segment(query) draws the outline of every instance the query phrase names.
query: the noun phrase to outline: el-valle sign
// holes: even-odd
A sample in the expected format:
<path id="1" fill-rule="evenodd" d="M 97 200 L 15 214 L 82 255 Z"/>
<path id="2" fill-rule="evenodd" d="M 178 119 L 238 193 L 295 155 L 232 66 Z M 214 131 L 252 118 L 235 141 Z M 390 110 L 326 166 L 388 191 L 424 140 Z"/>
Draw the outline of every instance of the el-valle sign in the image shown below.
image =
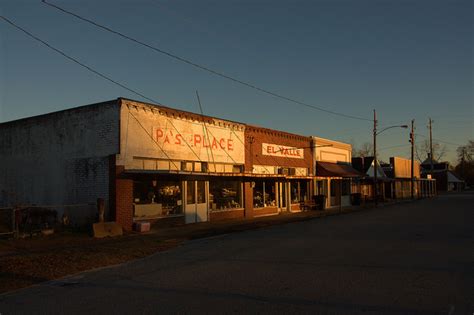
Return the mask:
<path id="1" fill-rule="evenodd" d="M 262 143 L 262 155 L 281 157 L 289 158 L 304 159 L 304 149 L 274 144 Z"/>

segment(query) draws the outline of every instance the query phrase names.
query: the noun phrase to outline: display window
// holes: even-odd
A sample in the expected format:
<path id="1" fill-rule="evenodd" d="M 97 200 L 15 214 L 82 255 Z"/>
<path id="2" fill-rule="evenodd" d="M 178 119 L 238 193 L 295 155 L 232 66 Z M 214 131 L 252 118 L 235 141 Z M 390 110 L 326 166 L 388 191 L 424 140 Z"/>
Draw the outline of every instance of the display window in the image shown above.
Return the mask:
<path id="1" fill-rule="evenodd" d="M 294 181 L 290 182 L 291 203 L 294 204 L 306 201 L 309 197 L 309 185 L 308 181 Z"/>
<path id="2" fill-rule="evenodd" d="M 195 187 L 194 182 L 188 182 L 187 186 L 186 184 L 187 189 L 186 196 L 186 203 L 189 204 L 194 204 L 196 203 L 195 192 Z"/>
<path id="3" fill-rule="evenodd" d="M 135 181 L 133 190 L 134 200 L 134 217 L 138 218 L 155 217 L 174 215 L 178 215 L 183 213 L 182 204 L 182 188 L 180 181 L 168 181 L 151 180 L 147 181 Z"/>
<path id="4" fill-rule="evenodd" d="M 337 194 L 337 188 L 340 184 L 339 180 L 334 179 L 330 181 L 330 193 L 331 197 L 335 197 Z"/>
<path id="5" fill-rule="evenodd" d="M 229 210 L 234 209 L 239 209 L 243 208 L 242 193 L 242 181 L 220 181 L 209 181 L 209 207 L 211 211 Z"/>
<path id="6" fill-rule="evenodd" d="M 200 204 L 205 203 L 206 201 L 206 197 L 205 181 L 197 181 L 197 203 Z"/>
<path id="7" fill-rule="evenodd" d="M 351 194 L 351 180 L 346 178 L 344 179 L 342 179 L 342 190 L 341 192 L 342 196 L 346 196 Z"/>
<path id="8" fill-rule="evenodd" d="M 271 207 L 277 207 L 276 198 L 276 183 L 273 181 L 256 181 L 254 186 L 253 193 L 253 200 L 254 208 Z"/>

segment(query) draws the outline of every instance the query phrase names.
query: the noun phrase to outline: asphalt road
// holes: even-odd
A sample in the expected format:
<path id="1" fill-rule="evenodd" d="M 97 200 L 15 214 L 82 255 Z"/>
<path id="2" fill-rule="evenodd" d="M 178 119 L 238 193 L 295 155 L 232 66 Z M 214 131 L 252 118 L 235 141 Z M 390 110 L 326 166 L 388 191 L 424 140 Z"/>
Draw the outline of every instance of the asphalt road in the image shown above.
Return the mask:
<path id="1" fill-rule="evenodd" d="M 9 293 L 0 296 L 0 311 L 1 315 L 43 313 L 65 314 L 126 313 L 150 314 L 159 313 L 275 313 L 352 314 L 474 314 L 474 194 L 445 195 L 434 199 L 396 205 L 367 211 L 256 230 L 189 242 L 179 247 L 135 262 L 77 275 L 60 281 L 51 282 Z"/>

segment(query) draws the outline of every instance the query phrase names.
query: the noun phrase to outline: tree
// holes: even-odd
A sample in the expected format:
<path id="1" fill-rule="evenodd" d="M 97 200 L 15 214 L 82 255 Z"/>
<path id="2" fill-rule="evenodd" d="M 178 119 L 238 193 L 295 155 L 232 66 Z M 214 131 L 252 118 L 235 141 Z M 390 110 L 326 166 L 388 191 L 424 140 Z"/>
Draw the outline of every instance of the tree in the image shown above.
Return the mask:
<path id="1" fill-rule="evenodd" d="M 355 157 L 361 157 L 363 158 L 369 156 L 373 156 L 373 146 L 371 143 L 367 142 L 365 142 L 358 148 L 357 149 L 354 145 L 352 155 Z"/>
<path id="2" fill-rule="evenodd" d="M 417 160 L 421 163 L 425 161 L 425 160 L 429 158 L 430 148 L 430 144 L 429 140 L 425 140 L 419 145 L 415 146 L 415 155 Z M 446 145 L 441 145 L 441 144 L 437 142 L 433 142 L 433 158 L 432 156 L 433 161 L 440 161 L 445 155 L 447 150 L 446 149 Z"/>
<path id="3" fill-rule="evenodd" d="M 472 186 L 474 185 L 474 141 L 470 140 L 466 145 L 458 147 L 457 150 L 458 159 L 458 163 L 455 167 L 455 173 L 465 181 L 467 185 Z"/>
<path id="4" fill-rule="evenodd" d="M 470 140 L 466 145 L 462 146 L 461 146 L 457 148 L 458 162 L 465 161 L 470 162 L 474 161 L 474 141 L 472 140 Z"/>

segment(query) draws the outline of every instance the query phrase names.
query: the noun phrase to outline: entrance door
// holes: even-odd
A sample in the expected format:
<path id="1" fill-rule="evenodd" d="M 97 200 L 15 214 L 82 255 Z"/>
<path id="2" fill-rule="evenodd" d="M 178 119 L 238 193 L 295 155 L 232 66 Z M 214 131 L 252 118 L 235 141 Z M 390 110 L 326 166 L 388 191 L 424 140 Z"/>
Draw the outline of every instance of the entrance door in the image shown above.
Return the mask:
<path id="1" fill-rule="evenodd" d="M 277 188 L 278 195 L 277 197 L 279 201 L 279 207 L 280 212 L 284 212 L 287 211 L 287 191 L 286 187 L 287 183 L 283 182 L 278 182 L 276 183 L 278 190 Z"/>
<path id="2" fill-rule="evenodd" d="M 185 224 L 191 223 L 208 221 L 208 205 L 207 198 L 208 182 L 204 181 L 186 181 L 186 192 L 185 219 Z"/>

